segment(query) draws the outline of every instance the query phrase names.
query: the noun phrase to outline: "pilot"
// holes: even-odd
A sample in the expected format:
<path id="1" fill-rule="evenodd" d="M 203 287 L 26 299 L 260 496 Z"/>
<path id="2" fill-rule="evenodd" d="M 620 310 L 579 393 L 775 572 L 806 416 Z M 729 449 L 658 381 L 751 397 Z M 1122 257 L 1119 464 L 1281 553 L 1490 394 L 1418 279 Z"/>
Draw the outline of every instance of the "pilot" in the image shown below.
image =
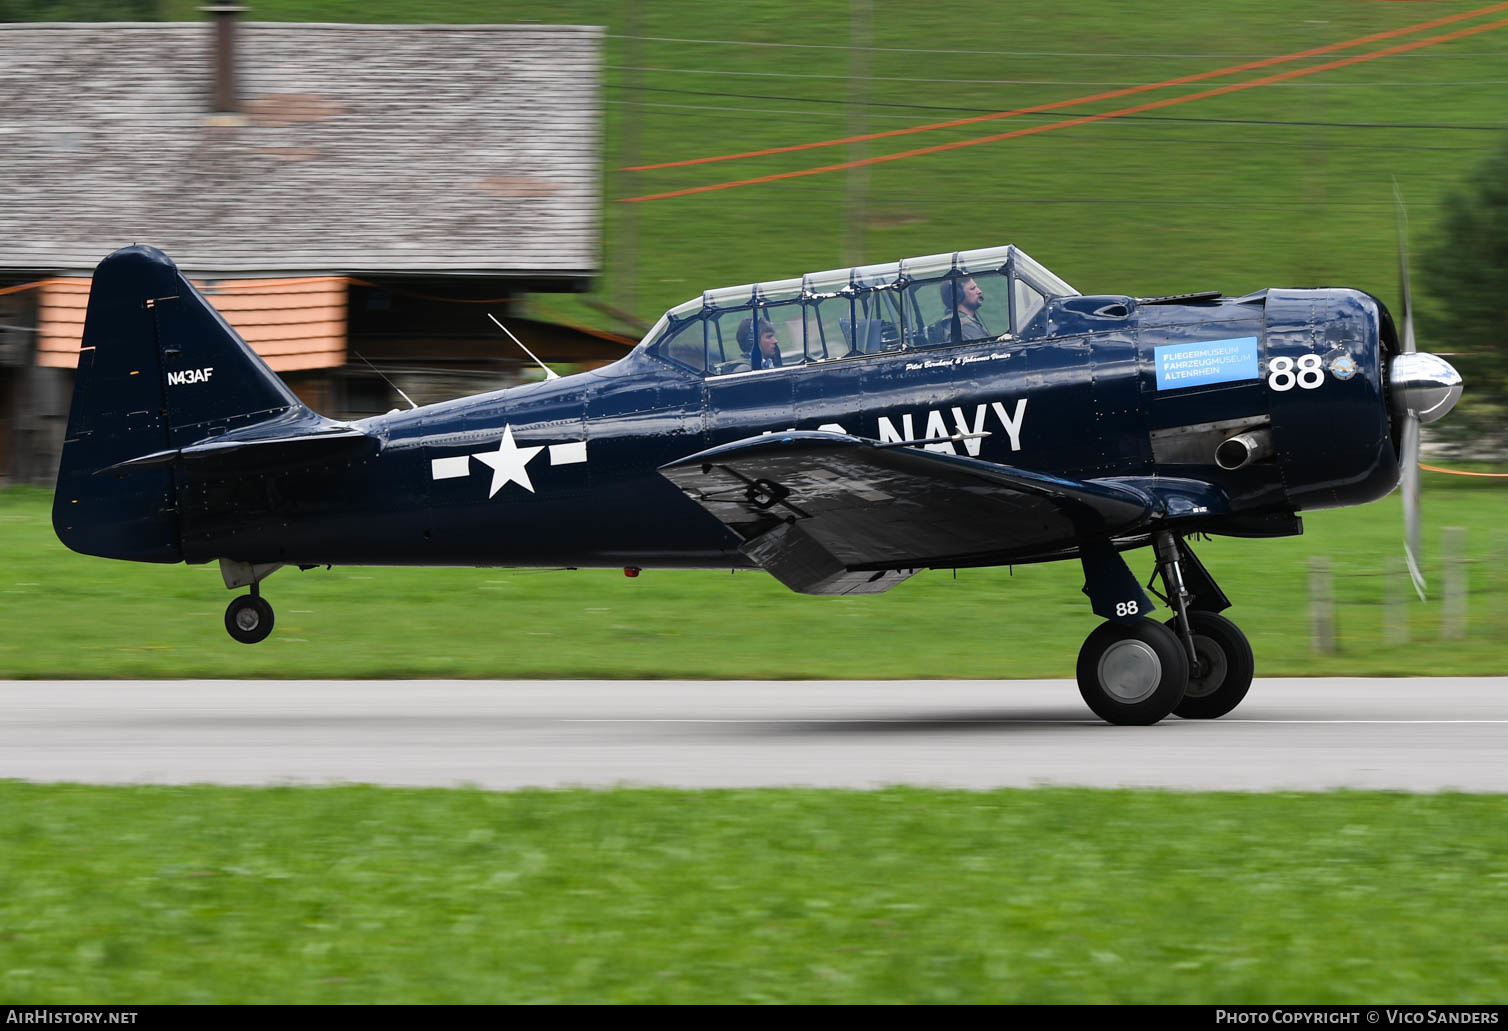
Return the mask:
<path id="1" fill-rule="evenodd" d="M 736 336 L 741 349 L 750 354 L 750 368 L 756 370 L 782 367 L 782 361 L 778 339 L 771 323 L 762 319 L 758 320 L 758 343 L 756 348 L 755 341 L 755 320 L 751 317 L 743 320 L 739 325 Z"/>
<path id="2" fill-rule="evenodd" d="M 995 337 L 984 325 L 978 313 L 984 298 L 982 290 L 972 277 L 961 280 L 947 280 L 940 284 L 941 297 L 945 308 L 951 312 L 956 311 L 961 341 L 965 342 Z"/>

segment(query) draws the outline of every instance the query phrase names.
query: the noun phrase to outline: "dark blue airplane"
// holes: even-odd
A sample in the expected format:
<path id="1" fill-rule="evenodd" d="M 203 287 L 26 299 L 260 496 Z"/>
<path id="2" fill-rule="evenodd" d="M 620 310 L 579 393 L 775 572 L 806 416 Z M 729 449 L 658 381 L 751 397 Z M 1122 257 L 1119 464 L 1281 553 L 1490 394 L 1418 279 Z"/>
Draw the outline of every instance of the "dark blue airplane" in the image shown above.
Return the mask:
<path id="1" fill-rule="evenodd" d="M 1110 723 L 1151 724 L 1167 716 L 1218 718 L 1241 702 L 1253 677 L 1252 651 L 1240 629 L 1218 613 L 1230 604 L 1187 543 L 1196 533 L 1267 538 L 1301 533 L 1300 511 L 1365 503 L 1417 482 L 1418 425 L 1448 413 L 1462 389 L 1454 368 L 1415 349 L 1406 306 L 1403 336 L 1375 296 L 1348 289 L 1270 289 L 1231 299 L 1212 292 L 1163 297 L 1084 296 L 1014 246 L 951 253 L 709 292 L 666 313 L 634 351 L 607 368 L 348 423 L 324 418 L 305 407 L 159 250 L 137 245 L 112 253 L 95 270 L 53 513 L 59 539 L 79 553 L 148 562 L 219 562 L 227 588 L 250 587 L 227 608 L 226 630 L 246 644 L 266 638 L 275 618 L 258 582 L 284 564 L 762 568 L 795 591 L 812 594 L 879 593 L 921 570 L 1079 559 L 1092 611 L 1105 619 L 1081 647 L 1076 676 L 1087 704 Z M 1123 552 L 1151 545 L 1172 617 L 1163 624 Z"/>

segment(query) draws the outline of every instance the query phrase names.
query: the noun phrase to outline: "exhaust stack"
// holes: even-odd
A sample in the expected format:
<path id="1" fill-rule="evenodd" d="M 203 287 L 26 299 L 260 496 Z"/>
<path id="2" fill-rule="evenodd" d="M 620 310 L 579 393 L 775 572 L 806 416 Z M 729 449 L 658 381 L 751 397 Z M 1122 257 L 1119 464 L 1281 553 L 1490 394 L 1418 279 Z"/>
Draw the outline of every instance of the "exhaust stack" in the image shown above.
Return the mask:
<path id="1" fill-rule="evenodd" d="M 1242 468 L 1251 463 L 1272 454 L 1273 448 L 1270 429 L 1259 429 L 1242 433 L 1227 439 L 1217 446 L 1215 453 L 1216 464 L 1221 468 L 1227 470 L 1234 470 Z"/>

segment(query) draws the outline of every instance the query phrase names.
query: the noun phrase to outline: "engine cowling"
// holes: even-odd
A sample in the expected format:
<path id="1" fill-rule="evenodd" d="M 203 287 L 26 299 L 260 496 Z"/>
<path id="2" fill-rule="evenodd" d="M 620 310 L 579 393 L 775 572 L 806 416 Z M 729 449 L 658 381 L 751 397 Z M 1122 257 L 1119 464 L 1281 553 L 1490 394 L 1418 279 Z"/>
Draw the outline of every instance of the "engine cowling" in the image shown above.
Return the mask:
<path id="1" fill-rule="evenodd" d="M 1295 509 L 1306 510 L 1362 504 L 1384 497 L 1400 481 L 1399 453 L 1387 378 L 1388 360 L 1398 349 L 1391 319 L 1382 303 L 1365 292 L 1345 289 L 1273 290 L 1267 293 L 1260 374 L 1271 412 L 1274 459 L 1281 469 L 1285 494 Z"/>

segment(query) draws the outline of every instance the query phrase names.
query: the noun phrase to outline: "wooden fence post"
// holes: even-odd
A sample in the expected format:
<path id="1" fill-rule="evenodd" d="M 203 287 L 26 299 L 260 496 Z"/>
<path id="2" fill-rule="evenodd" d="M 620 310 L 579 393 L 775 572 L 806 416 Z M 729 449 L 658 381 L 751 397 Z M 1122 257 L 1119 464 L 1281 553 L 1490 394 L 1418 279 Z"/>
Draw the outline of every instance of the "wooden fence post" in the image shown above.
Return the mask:
<path id="1" fill-rule="evenodd" d="M 1503 625 L 1503 616 L 1508 615 L 1499 600 L 1508 588 L 1508 531 L 1493 529 L 1490 533 L 1486 564 L 1482 573 L 1476 578 L 1479 590 L 1491 596 L 1485 601 L 1485 621 L 1479 613 L 1478 622 L 1492 628 L 1489 632 L 1497 634 Z"/>
<path id="2" fill-rule="evenodd" d="M 1384 561 L 1383 588 L 1383 623 L 1384 645 L 1408 644 L 1409 636 L 1408 606 L 1414 594 L 1405 563 L 1401 556 L 1394 554 Z"/>
<path id="3" fill-rule="evenodd" d="M 1312 649 L 1318 653 L 1331 654 L 1336 651 L 1336 631 L 1335 604 L 1329 556 L 1314 555 L 1309 558 L 1309 581 L 1312 639 Z"/>
<path id="4" fill-rule="evenodd" d="M 1466 530 L 1462 527 L 1444 527 L 1442 537 L 1443 590 L 1442 609 L 1442 639 L 1459 640 L 1466 638 L 1467 618 Z"/>

